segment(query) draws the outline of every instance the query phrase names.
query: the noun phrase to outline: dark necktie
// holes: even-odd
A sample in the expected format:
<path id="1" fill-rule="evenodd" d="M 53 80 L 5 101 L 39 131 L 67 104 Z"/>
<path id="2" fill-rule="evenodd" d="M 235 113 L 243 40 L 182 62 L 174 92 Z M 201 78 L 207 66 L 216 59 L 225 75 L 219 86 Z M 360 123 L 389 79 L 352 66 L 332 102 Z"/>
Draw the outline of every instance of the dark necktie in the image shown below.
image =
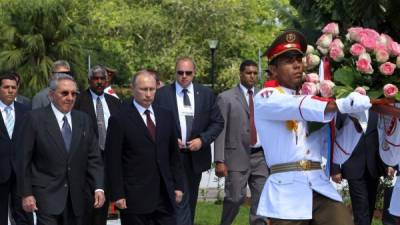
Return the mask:
<path id="1" fill-rule="evenodd" d="M 189 115 L 187 115 L 185 116 L 186 126 L 186 141 L 189 141 L 191 134 L 192 127 L 193 123 L 193 116 Z M 184 107 L 191 107 L 191 104 L 190 99 L 188 95 L 188 91 L 186 88 L 182 90 L 183 94 L 183 99 Z"/>
<path id="2" fill-rule="evenodd" d="M 98 98 L 97 96 L 96 105 L 96 114 L 98 130 L 99 140 L 99 146 L 101 150 L 104 150 L 105 144 L 106 134 L 105 121 L 103 108 L 102 103 L 99 96 Z"/>
<path id="3" fill-rule="evenodd" d="M 151 120 L 150 112 L 147 108 L 145 111 L 147 127 L 149 132 L 155 142 L 156 139 L 156 128 L 154 123 L 152 119 Z"/>
<path id="4" fill-rule="evenodd" d="M 248 89 L 249 100 L 249 104 L 250 120 L 250 143 L 253 147 L 257 142 L 257 134 L 255 126 L 254 117 L 254 110 L 253 95 L 253 91 L 250 89 Z"/>
<path id="5" fill-rule="evenodd" d="M 61 132 L 64 140 L 64 142 L 67 152 L 69 152 L 70 148 L 71 141 L 72 137 L 72 133 L 71 128 L 69 124 L 66 116 L 64 116 L 63 119 L 63 124 Z"/>

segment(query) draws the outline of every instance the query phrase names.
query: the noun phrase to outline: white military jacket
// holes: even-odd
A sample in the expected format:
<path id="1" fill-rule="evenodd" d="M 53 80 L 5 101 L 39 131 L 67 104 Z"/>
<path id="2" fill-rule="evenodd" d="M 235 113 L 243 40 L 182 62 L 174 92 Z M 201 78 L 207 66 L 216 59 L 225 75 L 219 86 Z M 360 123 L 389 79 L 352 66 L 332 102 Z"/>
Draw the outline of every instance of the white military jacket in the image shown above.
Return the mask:
<path id="1" fill-rule="evenodd" d="M 393 166 L 398 165 L 400 168 L 400 123 L 398 118 L 388 116 L 384 116 L 380 115 L 378 123 L 378 132 L 379 136 L 380 146 L 379 152 L 382 159 L 387 165 Z M 389 209 L 390 214 L 397 216 L 400 216 L 400 180 L 398 176 L 393 190 L 393 191 Z M 396 106 L 399 107 L 399 105 Z"/>
<path id="2" fill-rule="evenodd" d="M 327 155 L 329 134 L 327 125 L 309 135 L 306 121 L 313 121 L 327 123 L 335 118 L 335 113 L 324 114 L 327 102 L 312 96 L 300 95 L 295 95 L 295 91 L 279 86 L 266 88 L 258 93 L 255 98 L 255 123 L 265 155 L 266 162 L 269 167 L 278 164 L 296 162 L 302 160 L 309 160 L 319 162 Z M 295 171 L 276 173 L 269 176 L 263 189 L 259 203 L 257 214 L 263 216 L 282 219 L 312 219 L 312 208 L 313 190 L 336 201 L 343 201 L 322 169 L 307 171 Z M 333 159 L 334 163 L 341 164 L 348 159 L 361 137 L 361 133 L 357 132 L 353 123 L 350 119 L 346 119 L 343 128 L 336 131 L 336 141 Z M 294 121 L 297 125 L 297 129 L 289 128 L 288 121 Z"/>

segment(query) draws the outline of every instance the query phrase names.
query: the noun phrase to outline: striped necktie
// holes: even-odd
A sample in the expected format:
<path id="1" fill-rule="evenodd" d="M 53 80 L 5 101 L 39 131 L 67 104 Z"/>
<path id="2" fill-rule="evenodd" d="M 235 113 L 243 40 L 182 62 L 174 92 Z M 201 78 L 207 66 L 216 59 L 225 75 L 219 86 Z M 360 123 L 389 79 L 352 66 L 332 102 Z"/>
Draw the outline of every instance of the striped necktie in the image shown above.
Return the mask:
<path id="1" fill-rule="evenodd" d="M 6 128 L 10 138 L 11 139 L 12 137 L 14 126 L 15 121 L 13 116 L 12 111 L 13 110 L 11 106 L 8 106 L 4 108 L 6 115 L 5 122 Z"/>

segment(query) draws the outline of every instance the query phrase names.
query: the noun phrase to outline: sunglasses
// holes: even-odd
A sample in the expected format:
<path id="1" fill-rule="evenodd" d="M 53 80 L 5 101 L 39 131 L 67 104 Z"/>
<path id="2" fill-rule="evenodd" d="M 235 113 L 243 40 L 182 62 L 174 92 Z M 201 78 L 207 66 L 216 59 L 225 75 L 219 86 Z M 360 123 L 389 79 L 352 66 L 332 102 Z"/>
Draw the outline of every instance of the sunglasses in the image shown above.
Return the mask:
<path id="1" fill-rule="evenodd" d="M 193 74 L 193 71 L 184 71 L 178 70 L 177 73 L 178 75 L 183 76 L 183 75 L 190 76 Z"/>
<path id="2" fill-rule="evenodd" d="M 68 96 L 69 95 L 73 96 L 71 97 L 76 97 L 77 96 L 77 92 L 73 91 L 72 92 L 66 91 L 61 92 L 59 93 L 64 97 Z"/>

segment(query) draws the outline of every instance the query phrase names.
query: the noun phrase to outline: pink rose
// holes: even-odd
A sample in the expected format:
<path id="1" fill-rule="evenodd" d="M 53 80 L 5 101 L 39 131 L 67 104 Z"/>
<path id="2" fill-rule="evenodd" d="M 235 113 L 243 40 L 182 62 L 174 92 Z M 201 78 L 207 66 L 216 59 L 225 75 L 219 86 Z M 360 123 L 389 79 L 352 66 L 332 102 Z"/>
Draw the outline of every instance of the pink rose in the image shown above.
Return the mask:
<path id="1" fill-rule="evenodd" d="M 366 95 L 366 91 L 365 88 L 358 86 L 360 87 L 358 87 L 353 91 L 360 93 L 362 95 Z"/>
<path id="2" fill-rule="evenodd" d="M 366 51 L 363 45 L 359 44 L 360 43 L 356 43 L 352 45 L 350 49 L 350 53 L 354 56 L 358 56 L 361 55 L 361 54 L 366 52 Z"/>
<path id="3" fill-rule="evenodd" d="M 350 40 L 355 41 L 359 41 L 360 37 L 360 32 L 364 29 L 360 27 L 353 27 L 348 29 L 348 35 Z"/>
<path id="4" fill-rule="evenodd" d="M 317 41 L 317 45 L 324 48 L 328 48 L 332 41 L 332 34 L 323 34 Z"/>
<path id="5" fill-rule="evenodd" d="M 369 62 L 371 63 L 371 56 L 367 53 L 364 53 L 360 54 L 358 59 L 360 60 L 361 59 L 365 59 Z"/>
<path id="6" fill-rule="evenodd" d="M 311 45 L 307 45 L 306 55 L 314 53 L 315 50 L 313 46 Z"/>
<path id="7" fill-rule="evenodd" d="M 311 82 L 304 82 L 301 88 L 300 93 L 302 95 L 317 95 L 318 93 L 318 89 L 316 84 Z"/>
<path id="8" fill-rule="evenodd" d="M 339 27 L 337 23 L 332 23 L 334 22 L 327 24 L 322 30 L 323 33 L 333 34 L 331 35 L 336 36 L 339 34 Z"/>
<path id="9" fill-rule="evenodd" d="M 329 51 L 328 48 L 320 47 L 322 46 L 317 46 L 317 48 L 323 55 L 327 55 Z"/>
<path id="10" fill-rule="evenodd" d="M 379 36 L 380 36 L 379 33 L 372 29 L 367 28 L 363 28 L 359 33 L 360 37 L 360 42 L 362 37 L 368 37 L 375 40 L 375 41 L 378 40 Z"/>
<path id="11" fill-rule="evenodd" d="M 344 56 L 344 54 L 343 49 L 336 47 L 334 47 L 330 49 L 329 54 L 329 55 L 334 61 L 339 62 L 343 60 Z"/>
<path id="12" fill-rule="evenodd" d="M 393 41 L 389 44 L 390 54 L 394 56 L 399 56 L 400 54 L 400 46 L 397 42 Z"/>
<path id="13" fill-rule="evenodd" d="M 382 63 L 386 62 L 389 58 L 389 53 L 386 51 L 378 50 L 376 53 L 376 60 L 380 63 Z"/>
<path id="14" fill-rule="evenodd" d="M 377 44 L 386 46 L 387 44 L 391 42 L 391 38 L 387 35 L 385 34 L 381 34 L 378 39 L 377 42 Z"/>
<path id="15" fill-rule="evenodd" d="M 376 39 L 372 37 L 368 36 L 365 35 L 360 38 L 360 43 L 369 51 L 371 51 L 375 49 L 376 45 Z"/>
<path id="16" fill-rule="evenodd" d="M 366 59 L 359 59 L 356 64 L 357 70 L 361 72 L 362 73 L 367 74 L 371 74 L 373 73 L 373 69 L 370 63 L 371 62 Z"/>
<path id="17" fill-rule="evenodd" d="M 319 82 L 319 75 L 315 73 L 308 73 L 310 74 L 306 74 L 305 77 L 305 81 L 308 82 L 315 83 L 315 84 Z"/>
<path id="18" fill-rule="evenodd" d="M 342 41 L 338 38 L 337 38 L 333 40 L 329 46 L 329 49 L 334 48 L 334 47 L 343 49 L 344 47 L 344 45 Z"/>
<path id="19" fill-rule="evenodd" d="M 384 75 L 389 76 L 393 74 L 396 67 L 396 65 L 390 62 L 388 62 L 381 64 L 379 67 L 379 71 Z"/>
<path id="20" fill-rule="evenodd" d="M 323 80 L 320 84 L 320 92 L 322 97 L 324 97 L 329 98 L 333 96 L 333 88 L 335 85 L 332 81 L 328 80 Z"/>
<path id="21" fill-rule="evenodd" d="M 396 64 L 397 68 L 400 68 L 400 56 L 397 56 L 396 60 Z"/>
<path id="22" fill-rule="evenodd" d="M 306 56 L 307 68 L 308 69 L 310 69 L 308 70 L 315 68 L 318 64 L 319 66 L 320 61 L 320 57 L 318 55 L 310 54 Z"/>
<path id="23" fill-rule="evenodd" d="M 393 97 L 398 93 L 398 89 L 395 85 L 391 84 L 385 84 L 383 88 L 384 96 L 389 98 Z"/>

